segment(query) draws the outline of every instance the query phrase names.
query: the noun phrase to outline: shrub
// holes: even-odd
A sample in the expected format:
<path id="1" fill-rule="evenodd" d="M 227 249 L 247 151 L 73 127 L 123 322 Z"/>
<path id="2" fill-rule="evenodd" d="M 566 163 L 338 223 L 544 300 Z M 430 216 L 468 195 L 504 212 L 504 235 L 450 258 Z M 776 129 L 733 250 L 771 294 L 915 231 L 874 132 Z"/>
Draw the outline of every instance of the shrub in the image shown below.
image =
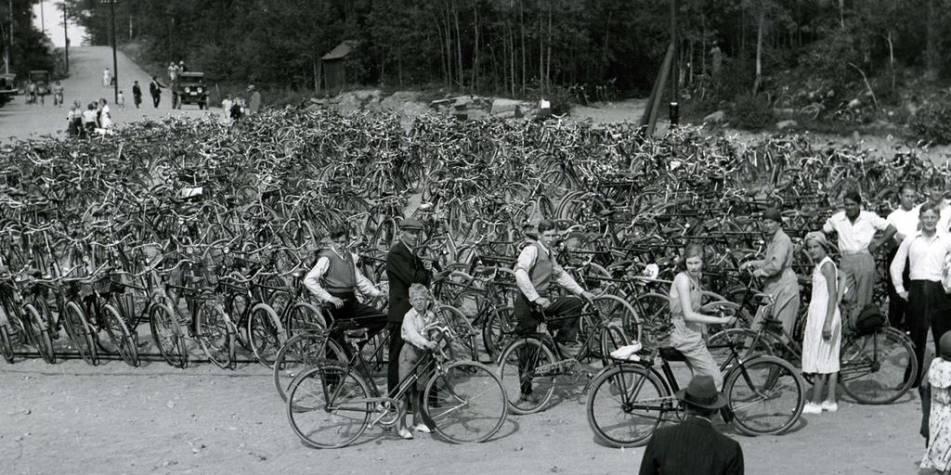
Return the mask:
<path id="1" fill-rule="evenodd" d="M 944 97 L 945 98 L 936 99 L 922 106 L 915 114 L 912 118 L 909 125 L 916 137 L 938 144 L 947 144 L 951 143 L 951 99 Z"/>
<path id="2" fill-rule="evenodd" d="M 739 95 L 735 98 L 733 110 L 731 116 L 731 122 L 737 127 L 750 130 L 757 130 L 762 129 L 771 125 L 773 121 L 773 113 L 772 108 L 765 95 L 753 95 L 749 93 Z"/>

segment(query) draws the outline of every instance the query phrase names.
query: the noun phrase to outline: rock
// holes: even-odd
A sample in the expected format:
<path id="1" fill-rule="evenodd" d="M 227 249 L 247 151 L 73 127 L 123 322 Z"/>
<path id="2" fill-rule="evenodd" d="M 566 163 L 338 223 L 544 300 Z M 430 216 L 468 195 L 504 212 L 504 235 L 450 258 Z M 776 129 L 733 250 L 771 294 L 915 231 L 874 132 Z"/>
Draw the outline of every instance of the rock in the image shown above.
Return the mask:
<path id="1" fill-rule="evenodd" d="M 726 117 L 726 113 L 722 110 L 718 110 L 704 117 L 702 121 L 704 123 L 721 123 L 725 121 Z"/>
<path id="2" fill-rule="evenodd" d="M 380 105 L 383 110 L 392 111 L 399 111 L 407 103 L 419 101 L 418 100 L 421 93 L 409 91 L 400 91 L 384 98 L 380 101 Z"/>
<path id="3" fill-rule="evenodd" d="M 483 120 L 489 117 L 489 114 L 482 110 L 478 109 L 471 109 L 467 111 L 468 115 L 468 119 L 473 120 Z"/>
<path id="4" fill-rule="evenodd" d="M 358 90 L 353 92 L 353 94 L 360 102 L 365 102 L 379 98 L 381 94 L 381 91 L 377 89 L 371 90 Z"/>
<path id="5" fill-rule="evenodd" d="M 352 115 L 360 112 L 362 108 L 362 104 L 353 93 L 346 93 L 341 96 L 339 101 L 335 106 L 336 110 L 343 115 Z"/>
<path id="6" fill-rule="evenodd" d="M 490 111 L 491 115 L 495 115 L 507 112 L 511 112 L 515 110 L 517 106 L 521 105 L 521 101 L 510 99 L 498 98 L 493 101 Z"/>
<path id="7" fill-rule="evenodd" d="M 795 109 L 791 108 L 774 108 L 773 111 L 775 116 L 791 116 L 795 114 Z"/>
<path id="8" fill-rule="evenodd" d="M 855 109 L 861 107 L 862 103 L 858 98 L 855 98 L 848 103 L 848 108 L 853 109 Z"/>
<path id="9" fill-rule="evenodd" d="M 798 125 L 797 121 L 789 119 L 790 120 L 785 120 L 781 121 L 776 124 L 776 128 L 779 130 L 784 130 L 797 127 Z"/>

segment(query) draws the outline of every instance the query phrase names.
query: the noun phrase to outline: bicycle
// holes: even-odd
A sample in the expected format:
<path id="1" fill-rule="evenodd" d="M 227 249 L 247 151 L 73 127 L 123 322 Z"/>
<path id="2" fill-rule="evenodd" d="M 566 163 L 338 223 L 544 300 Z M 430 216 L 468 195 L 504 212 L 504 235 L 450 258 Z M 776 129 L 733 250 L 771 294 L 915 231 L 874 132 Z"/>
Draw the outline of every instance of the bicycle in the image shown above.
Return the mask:
<path id="1" fill-rule="evenodd" d="M 354 443 L 372 424 L 393 427 L 402 422 L 406 409 L 406 398 L 410 388 L 420 380 L 422 374 L 433 374 L 425 382 L 420 406 L 424 420 L 428 420 L 437 436 L 453 443 L 483 442 L 497 433 L 504 423 L 506 415 L 505 393 L 498 378 L 488 367 L 473 361 L 452 361 L 444 350 L 453 337 L 451 328 L 443 325 L 429 328 L 437 333 L 431 340 L 439 343 L 437 349 L 420 359 L 409 374 L 403 378 L 391 397 L 384 395 L 368 375 L 359 346 L 366 338 L 366 328 L 344 332 L 346 341 L 354 351 L 348 365 L 332 360 L 320 360 L 317 366 L 301 374 L 292 382 L 288 395 L 286 411 L 292 429 L 305 445 L 315 448 L 340 448 Z"/>
<path id="2" fill-rule="evenodd" d="M 680 388 L 669 363 L 673 361 L 685 361 L 683 354 L 671 347 L 663 347 L 653 351 L 639 352 L 640 361 L 612 360 L 612 365 L 601 371 L 592 381 L 586 404 L 587 421 L 599 440 L 613 448 L 644 446 L 660 423 L 682 419 L 682 405 L 674 395 Z M 760 355 L 747 359 L 739 353 L 732 338 L 727 338 L 723 345 L 730 350 L 731 357 L 720 365 L 725 372 L 723 391 L 728 403 L 724 409 L 725 419 L 731 419 L 737 429 L 750 436 L 784 433 L 793 427 L 800 418 L 805 401 L 804 382 L 794 367 L 782 359 L 767 355 Z M 661 360 L 661 373 L 654 367 L 654 360 L 658 355 Z"/>
<path id="3" fill-rule="evenodd" d="M 499 378 L 509 396 L 508 402 L 509 412 L 520 415 L 532 414 L 543 410 L 550 403 L 559 376 L 591 375 L 582 371 L 582 361 L 589 357 L 599 358 L 604 366 L 608 366 L 610 352 L 628 344 L 627 337 L 619 326 L 605 318 L 596 302 L 601 296 L 597 296 L 590 302 L 585 302 L 578 324 L 589 328 L 576 355 L 566 355 L 547 332 L 543 331 L 518 338 L 508 344 L 498 357 Z M 545 322 L 565 319 L 569 317 L 545 318 Z M 530 393 L 535 397 L 526 399 L 519 397 L 524 393 Z"/>

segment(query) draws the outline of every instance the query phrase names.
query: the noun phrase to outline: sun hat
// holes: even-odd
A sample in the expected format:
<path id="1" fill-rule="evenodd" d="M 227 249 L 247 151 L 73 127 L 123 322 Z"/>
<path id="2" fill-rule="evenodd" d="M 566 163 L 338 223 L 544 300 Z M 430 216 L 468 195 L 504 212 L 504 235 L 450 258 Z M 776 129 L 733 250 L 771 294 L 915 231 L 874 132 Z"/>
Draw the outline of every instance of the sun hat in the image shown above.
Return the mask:
<path id="1" fill-rule="evenodd" d="M 418 220 L 414 218 L 407 218 L 402 221 L 401 228 L 403 230 L 423 230 L 423 224 Z"/>
<path id="2" fill-rule="evenodd" d="M 704 409 L 720 409 L 728 403 L 716 388 L 712 376 L 706 375 L 701 375 L 693 378 L 686 389 L 677 392 L 676 397 L 683 402 L 688 405 Z"/>

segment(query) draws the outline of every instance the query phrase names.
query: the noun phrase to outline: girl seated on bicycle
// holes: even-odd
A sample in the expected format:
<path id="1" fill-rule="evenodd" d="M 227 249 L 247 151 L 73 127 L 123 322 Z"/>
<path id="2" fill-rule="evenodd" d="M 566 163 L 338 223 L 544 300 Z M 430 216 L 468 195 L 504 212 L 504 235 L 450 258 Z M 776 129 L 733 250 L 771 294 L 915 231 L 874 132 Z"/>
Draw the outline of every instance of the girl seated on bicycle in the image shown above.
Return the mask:
<path id="1" fill-rule="evenodd" d="M 722 389 L 723 377 L 718 365 L 707 348 L 703 336 L 705 324 L 732 325 L 736 318 L 705 315 L 699 312 L 701 305 L 701 282 L 703 263 L 703 246 L 699 244 L 691 244 L 686 249 L 684 256 L 684 269 L 675 276 L 669 295 L 672 329 L 669 345 L 680 351 L 684 356 L 695 377 L 702 375 L 708 375 L 712 377 L 718 391 Z"/>
<path id="2" fill-rule="evenodd" d="M 816 374 L 812 396 L 812 401 L 807 402 L 803 410 L 803 414 L 819 414 L 824 411 L 837 412 L 836 390 L 842 327 L 838 293 L 838 269 L 827 253 L 831 246 L 822 232 L 809 232 L 804 239 L 808 254 L 816 264 L 812 277 L 812 291 L 803 338 L 802 355 L 802 369 L 804 373 Z M 827 387 L 827 397 L 822 401 L 823 386 Z"/>
<path id="3" fill-rule="evenodd" d="M 400 381 L 404 380 L 414 368 L 420 358 L 424 356 L 426 351 L 430 351 L 436 348 L 437 343 L 431 340 L 427 334 L 427 327 L 436 322 L 437 318 L 431 307 L 432 300 L 429 290 L 421 284 L 416 283 L 411 285 L 408 291 L 410 301 L 412 308 L 405 314 L 400 332 L 405 343 L 402 347 L 399 359 L 399 375 Z M 431 431 L 419 415 L 417 405 L 419 397 L 415 383 L 408 393 L 406 399 L 408 403 L 407 414 L 415 408 L 413 431 L 430 433 Z M 413 435 L 403 420 L 400 425 L 399 436 L 405 439 L 412 439 Z M 421 376 L 419 381 L 426 381 L 425 377 Z"/>

